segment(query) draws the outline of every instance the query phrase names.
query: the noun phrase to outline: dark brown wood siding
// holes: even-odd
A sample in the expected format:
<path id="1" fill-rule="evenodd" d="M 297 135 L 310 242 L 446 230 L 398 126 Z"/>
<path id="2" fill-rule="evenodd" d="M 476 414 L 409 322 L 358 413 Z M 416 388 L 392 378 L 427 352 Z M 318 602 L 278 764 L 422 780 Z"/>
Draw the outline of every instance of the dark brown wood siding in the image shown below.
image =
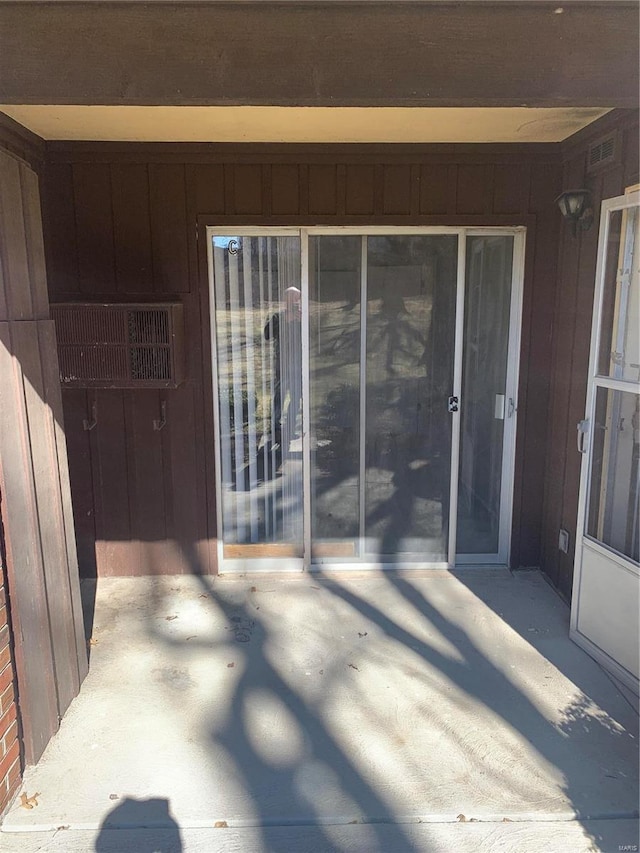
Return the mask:
<path id="1" fill-rule="evenodd" d="M 553 339 L 551 351 L 551 377 L 549 419 L 546 435 L 547 461 L 545 476 L 541 560 L 542 567 L 566 598 L 570 598 L 572 588 L 581 457 L 577 450 L 576 425 L 585 415 L 585 411 L 600 206 L 602 200 L 623 194 L 626 188 L 638 183 L 638 114 L 634 113 L 625 118 L 614 117 L 598 123 L 597 128 L 582 132 L 563 145 L 563 189 L 587 186 L 592 192 L 595 217 L 593 228 L 574 237 L 570 225 L 562 225 L 558 266 L 558 281 L 553 304 Z M 611 132 L 616 134 L 618 156 L 610 166 L 590 175 L 586 172 L 588 145 Z M 566 554 L 558 549 L 558 538 L 561 527 L 570 533 L 570 549 Z"/>
<path id="2" fill-rule="evenodd" d="M 179 389 L 166 391 L 63 391 L 81 569 L 87 575 L 133 574 L 155 572 L 215 571 L 215 545 L 212 409 L 207 273 L 203 249 L 204 225 L 334 224 L 423 224 L 527 226 L 527 246 L 512 564 L 538 566 L 550 363 L 549 333 L 555 288 L 560 218 L 553 201 L 560 189 L 561 171 L 558 145 L 452 146 L 222 146 L 51 144 L 45 180 L 44 216 L 51 301 L 180 299 L 186 314 L 187 380 Z M 152 429 L 163 399 L 167 406 L 167 427 L 159 433 Z M 86 433 L 82 424 L 96 401 L 98 428 Z"/>
<path id="3" fill-rule="evenodd" d="M 71 499 L 54 327 L 49 314 L 38 177 L 23 161 L 0 149 L 0 516 L 6 553 L 6 567 L 25 760 L 27 764 L 37 762 L 87 673 L 87 664 Z"/>

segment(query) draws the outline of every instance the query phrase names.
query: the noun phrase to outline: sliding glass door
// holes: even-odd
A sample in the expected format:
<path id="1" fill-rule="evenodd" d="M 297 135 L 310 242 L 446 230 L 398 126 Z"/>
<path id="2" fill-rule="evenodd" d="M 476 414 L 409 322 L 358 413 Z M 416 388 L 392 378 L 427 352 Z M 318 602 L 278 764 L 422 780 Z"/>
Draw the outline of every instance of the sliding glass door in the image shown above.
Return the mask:
<path id="1" fill-rule="evenodd" d="M 358 236 L 312 235 L 310 239 L 309 309 L 310 315 L 311 479 L 312 553 L 316 558 L 350 561 L 355 558 L 384 563 L 421 560 L 431 563 L 448 563 L 452 431 L 453 422 L 447 401 L 453 390 L 458 239 L 456 235 L 380 235 Z"/>
<path id="2" fill-rule="evenodd" d="M 359 233 L 352 229 L 265 230 L 233 235 L 209 229 L 218 494 L 219 556 L 226 569 L 302 569 L 314 563 L 347 567 L 408 565 L 447 566 L 457 562 L 505 563 L 507 558 L 517 373 L 517 288 L 513 284 L 521 254 L 517 233 L 471 232 L 451 228 Z"/>

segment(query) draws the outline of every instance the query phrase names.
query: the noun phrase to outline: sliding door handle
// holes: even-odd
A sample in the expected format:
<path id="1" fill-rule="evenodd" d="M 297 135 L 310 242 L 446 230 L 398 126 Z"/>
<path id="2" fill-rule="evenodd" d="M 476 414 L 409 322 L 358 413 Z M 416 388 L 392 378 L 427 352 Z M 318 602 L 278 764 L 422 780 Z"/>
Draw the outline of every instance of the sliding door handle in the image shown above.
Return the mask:
<path id="1" fill-rule="evenodd" d="M 512 397 L 506 398 L 504 394 L 496 394 L 494 402 L 494 418 L 498 420 L 504 420 L 513 417 L 516 409 L 514 400 Z"/>
<path id="2" fill-rule="evenodd" d="M 589 419 L 584 419 L 577 423 L 577 448 L 579 453 L 584 454 L 587 452 L 588 446 L 586 439 L 590 430 L 590 424 Z"/>

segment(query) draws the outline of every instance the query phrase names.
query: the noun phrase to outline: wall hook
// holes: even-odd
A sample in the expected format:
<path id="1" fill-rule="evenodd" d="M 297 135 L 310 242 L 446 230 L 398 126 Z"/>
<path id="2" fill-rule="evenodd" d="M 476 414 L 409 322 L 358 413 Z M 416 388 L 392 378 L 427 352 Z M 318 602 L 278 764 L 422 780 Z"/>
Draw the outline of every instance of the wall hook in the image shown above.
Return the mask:
<path id="1" fill-rule="evenodd" d="M 97 425 L 97 401 L 94 399 L 91 404 L 91 422 L 87 418 L 83 419 L 83 429 L 86 431 L 90 431 L 94 429 Z"/>
<path id="2" fill-rule="evenodd" d="M 159 431 L 163 429 L 166 425 L 167 421 L 166 414 L 166 401 L 162 400 L 160 404 L 160 411 L 161 415 L 160 419 L 153 419 L 153 428 L 155 431 Z"/>

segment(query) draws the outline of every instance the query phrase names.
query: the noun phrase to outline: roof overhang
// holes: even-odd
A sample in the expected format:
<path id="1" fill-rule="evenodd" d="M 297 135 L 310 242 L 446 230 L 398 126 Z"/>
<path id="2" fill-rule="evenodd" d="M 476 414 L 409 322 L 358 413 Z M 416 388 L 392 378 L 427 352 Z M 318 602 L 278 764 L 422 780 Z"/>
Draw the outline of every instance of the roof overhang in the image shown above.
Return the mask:
<path id="1" fill-rule="evenodd" d="M 87 105 L 323 107 L 451 107 L 635 108 L 638 104 L 638 3 L 613 0 L 602 2 L 508 2 L 329 2 L 144 2 L 96 2 L 0 2 L 0 103 L 11 105 Z"/>

